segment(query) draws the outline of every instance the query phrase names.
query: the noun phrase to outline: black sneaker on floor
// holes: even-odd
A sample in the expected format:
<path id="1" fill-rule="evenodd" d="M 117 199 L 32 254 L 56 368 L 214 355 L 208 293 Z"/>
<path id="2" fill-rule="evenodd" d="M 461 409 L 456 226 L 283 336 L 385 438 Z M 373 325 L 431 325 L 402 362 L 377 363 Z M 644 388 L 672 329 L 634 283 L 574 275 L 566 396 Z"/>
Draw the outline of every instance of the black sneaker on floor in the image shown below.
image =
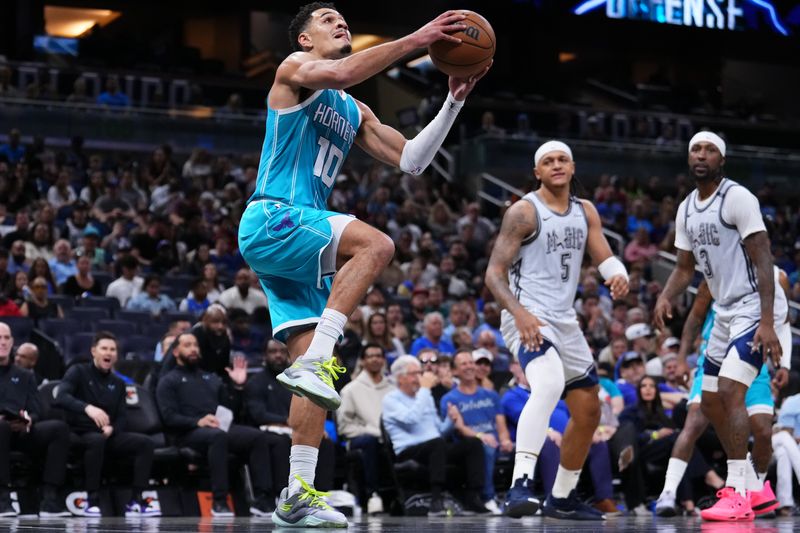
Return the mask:
<path id="1" fill-rule="evenodd" d="M 45 498 L 40 505 L 39 517 L 45 518 L 66 517 L 71 516 L 70 512 L 66 510 L 65 506 L 62 500 L 50 498 Z"/>
<path id="2" fill-rule="evenodd" d="M 6 494 L 4 495 L 0 495 L 0 517 L 13 517 L 19 515 L 13 507 L 10 497 Z"/>
<path id="3" fill-rule="evenodd" d="M 263 495 L 255 500 L 249 508 L 251 515 L 259 517 L 265 517 L 270 516 L 276 508 L 275 503 L 275 498 Z"/>
<path id="4" fill-rule="evenodd" d="M 444 499 L 440 496 L 431 499 L 427 515 L 432 517 L 441 516 L 446 516 L 447 512 L 444 506 Z"/>
<path id="5" fill-rule="evenodd" d="M 503 513 L 513 518 L 520 518 L 524 516 L 534 516 L 540 507 L 540 502 L 533 495 L 533 482 L 526 475 L 516 480 L 513 487 L 509 491 L 503 504 Z"/>
<path id="6" fill-rule="evenodd" d="M 542 508 L 542 514 L 547 517 L 562 519 L 577 520 L 605 520 L 605 516 L 598 510 L 583 502 L 579 499 L 574 489 L 567 498 L 554 498 L 550 493 Z"/>
<path id="7" fill-rule="evenodd" d="M 229 507 L 225 500 L 217 501 L 219 500 L 213 500 L 212 506 L 211 513 L 213 517 L 233 517 L 234 514 Z"/>
<path id="8" fill-rule="evenodd" d="M 463 502 L 463 508 L 466 514 L 486 514 L 490 513 L 490 510 L 486 508 L 486 506 L 477 493 L 472 493 L 465 496 Z"/>

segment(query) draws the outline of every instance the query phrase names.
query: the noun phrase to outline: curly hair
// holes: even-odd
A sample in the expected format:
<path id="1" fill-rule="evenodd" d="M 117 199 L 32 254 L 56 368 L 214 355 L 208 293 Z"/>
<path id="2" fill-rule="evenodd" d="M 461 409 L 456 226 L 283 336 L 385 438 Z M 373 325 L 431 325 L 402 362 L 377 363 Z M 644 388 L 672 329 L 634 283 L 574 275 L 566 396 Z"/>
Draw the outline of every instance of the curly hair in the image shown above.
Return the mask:
<path id="1" fill-rule="evenodd" d="M 296 51 L 301 51 L 303 50 L 298 41 L 299 35 L 305 30 L 313 12 L 320 9 L 330 9 L 337 10 L 333 3 L 325 2 L 314 2 L 301 7 L 297 14 L 290 23 L 289 28 L 289 38 L 291 47 Z"/>

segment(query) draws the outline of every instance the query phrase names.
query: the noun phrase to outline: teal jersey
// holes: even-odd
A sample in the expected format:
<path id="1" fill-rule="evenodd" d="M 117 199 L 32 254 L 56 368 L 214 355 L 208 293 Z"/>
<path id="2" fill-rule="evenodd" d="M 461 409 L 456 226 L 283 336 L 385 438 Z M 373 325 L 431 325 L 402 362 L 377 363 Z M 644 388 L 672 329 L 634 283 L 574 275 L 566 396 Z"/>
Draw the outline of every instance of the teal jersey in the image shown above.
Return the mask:
<path id="1" fill-rule="evenodd" d="M 707 347 L 711 334 L 714 325 L 715 317 L 715 311 L 711 307 L 706 316 L 701 332 L 701 343 L 699 348 L 699 352 L 700 356 L 705 356 Z"/>
<path id="2" fill-rule="evenodd" d="M 342 164 L 354 142 L 361 120 L 361 114 L 354 99 L 343 90 L 323 89 L 315 92 L 300 104 L 285 109 L 277 110 L 268 108 L 265 133 L 255 190 L 250 200 L 269 199 L 287 205 L 325 210 L 329 196 Z"/>

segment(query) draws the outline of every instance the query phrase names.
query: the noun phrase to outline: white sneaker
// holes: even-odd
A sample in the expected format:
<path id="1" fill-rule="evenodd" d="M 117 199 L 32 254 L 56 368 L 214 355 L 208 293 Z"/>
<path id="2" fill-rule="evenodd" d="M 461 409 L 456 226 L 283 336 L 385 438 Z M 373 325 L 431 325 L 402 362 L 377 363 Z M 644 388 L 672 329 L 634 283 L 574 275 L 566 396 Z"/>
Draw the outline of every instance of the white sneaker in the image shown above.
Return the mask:
<path id="1" fill-rule="evenodd" d="M 371 515 L 372 514 L 378 514 L 384 512 L 383 503 L 382 499 L 377 493 L 373 493 L 369 499 L 367 503 L 367 513 Z"/>
<path id="2" fill-rule="evenodd" d="M 671 517 L 676 516 L 677 513 L 675 505 L 675 494 L 671 491 L 663 491 L 659 497 L 656 504 L 655 511 L 656 515 L 662 517 Z"/>
<path id="3" fill-rule="evenodd" d="M 491 499 L 484 503 L 485 507 L 489 510 L 492 515 L 499 515 L 503 514 L 497 503 L 494 499 Z"/>
<path id="4" fill-rule="evenodd" d="M 629 515 L 638 516 L 648 516 L 652 514 L 647 508 L 644 504 L 640 504 L 629 511 Z"/>

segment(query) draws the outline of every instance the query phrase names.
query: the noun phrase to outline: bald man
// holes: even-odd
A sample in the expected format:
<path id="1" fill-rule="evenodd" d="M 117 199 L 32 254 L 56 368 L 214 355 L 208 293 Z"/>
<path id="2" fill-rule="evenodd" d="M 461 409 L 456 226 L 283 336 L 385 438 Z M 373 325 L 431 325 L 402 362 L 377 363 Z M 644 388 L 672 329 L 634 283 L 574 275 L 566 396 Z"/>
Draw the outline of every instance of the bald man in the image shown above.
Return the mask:
<path id="1" fill-rule="evenodd" d="M 43 462 L 42 497 L 40 504 L 40 517 L 70 516 L 64 507 L 64 501 L 59 495 L 59 489 L 64 483 L 66 461 L 69 448 L 69 427 L 62 421 L 52 420 L 40 421 L 41 410 L 36 381 L 31 371 L 11 364 L 11 352 L 13 345 L 13 336 L 7 324 L 0 322 L 0 403 L 0 517 L 9 517 L 18 514 L 12 506 L 8 489 L 11 480 L 9 455 L 11 450 L 30 452 L 38 462 Z"/>
<path id="2" fill-rule="evenodd" d="M 37 346 L 31 343 L 24 343 L 17 348 L 14 360 L 14 364 L 18 367 L 31 371 L 36 379 L 37 385 L 41 385 L 44 380 L 41 376 L 36 373 L 35 368 L 39 358 L 39 351 Z"/>

